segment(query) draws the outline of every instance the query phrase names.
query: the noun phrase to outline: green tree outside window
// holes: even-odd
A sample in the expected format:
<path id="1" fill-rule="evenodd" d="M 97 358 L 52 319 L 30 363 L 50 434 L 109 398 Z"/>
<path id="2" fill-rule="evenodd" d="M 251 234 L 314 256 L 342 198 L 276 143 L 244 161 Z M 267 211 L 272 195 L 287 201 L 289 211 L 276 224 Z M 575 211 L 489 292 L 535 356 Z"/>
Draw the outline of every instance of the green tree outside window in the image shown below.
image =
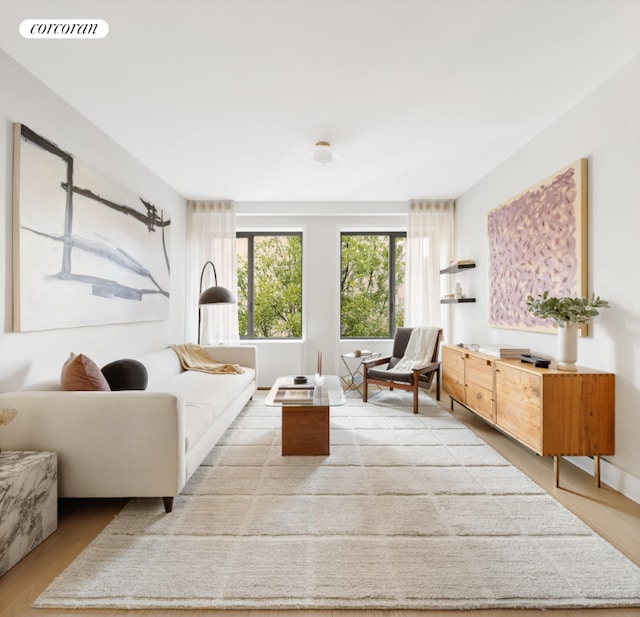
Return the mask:
<path id="1" fill-rule="evenodd" d="M 239 329 L 241 338 L 300 338 L 302 334 L 302 237 L 301 233 L 291 234 L 263 234 L 257 233 L 237 233 L 238 305 Z"/>
<path id="2" fill-rule="evenodd" d="M 383 234 L 343 233 L 341 239 L 341 338 L 363 338 L 392 337 L 396 328 L 404 324 L 404 290 L 406 239 L 404 232 Z"/>

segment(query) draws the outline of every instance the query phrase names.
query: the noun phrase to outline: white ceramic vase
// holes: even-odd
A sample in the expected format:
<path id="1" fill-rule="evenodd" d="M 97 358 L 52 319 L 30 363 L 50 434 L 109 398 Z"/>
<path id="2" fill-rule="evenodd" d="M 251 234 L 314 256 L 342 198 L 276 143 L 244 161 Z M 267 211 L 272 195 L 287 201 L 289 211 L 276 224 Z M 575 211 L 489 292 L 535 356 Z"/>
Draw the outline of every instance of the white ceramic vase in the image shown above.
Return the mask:
<path id="1" fill-rule="evenodd" d="M 576 371 L 577 369 L 575 364 L 577 360 L 577 345 L 579 326 L 578 324 L 567 324 L 563 327 L 558 326 L 557 353 L 558 370 Z"/>

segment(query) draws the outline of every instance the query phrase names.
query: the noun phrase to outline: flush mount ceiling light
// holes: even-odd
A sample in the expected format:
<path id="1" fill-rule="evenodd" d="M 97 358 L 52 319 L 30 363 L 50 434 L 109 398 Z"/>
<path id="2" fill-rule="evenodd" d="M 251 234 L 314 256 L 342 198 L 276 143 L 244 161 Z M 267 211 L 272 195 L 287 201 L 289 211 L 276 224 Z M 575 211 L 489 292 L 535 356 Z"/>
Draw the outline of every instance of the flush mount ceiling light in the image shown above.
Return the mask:
<path id="1" fill-rule="evenodd" d="M 329 142 L 323 141 L 319 141 L 311 148 L 304 153 L 301 158 L 306 165 L 313 167 L 334 167 L 339 165 L 342 159 L 331 147 Z"/>

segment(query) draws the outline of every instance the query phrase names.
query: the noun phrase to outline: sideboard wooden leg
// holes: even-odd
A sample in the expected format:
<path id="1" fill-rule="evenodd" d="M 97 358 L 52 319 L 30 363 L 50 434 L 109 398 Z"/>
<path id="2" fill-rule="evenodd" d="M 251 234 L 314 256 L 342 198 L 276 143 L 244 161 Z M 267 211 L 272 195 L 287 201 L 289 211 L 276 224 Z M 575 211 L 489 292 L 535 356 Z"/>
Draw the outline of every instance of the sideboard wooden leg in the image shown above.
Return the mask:
<path id="1" fill-rule="evenodd" d="M 594 459 L 594 477 L 596 484 L 597 487 L 601 487 L 601 475 L 600 456 L 595 454 Z"/>
<path id="2" fill-rule="evenodd" d="M 555 486 L 559 488 L 559 456 L 555 456 L 553 457 L 554 463 L 554 472 Z"/>

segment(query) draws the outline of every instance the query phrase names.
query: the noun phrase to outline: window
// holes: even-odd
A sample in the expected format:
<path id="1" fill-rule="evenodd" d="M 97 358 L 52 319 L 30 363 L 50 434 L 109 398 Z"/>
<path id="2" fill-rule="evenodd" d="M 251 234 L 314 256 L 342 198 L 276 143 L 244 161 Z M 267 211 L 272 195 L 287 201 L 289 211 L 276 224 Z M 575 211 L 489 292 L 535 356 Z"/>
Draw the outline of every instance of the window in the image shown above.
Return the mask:
<path id="1" fill-rule="evenodd" d="M 404 294 L 406 233 L 402 232 L 382 233 L 341 233 L 341 338 L 392 338 L 396 328 L 404 324 Z"/>
<path id="2" fill-rule="evenodd" d="M 241 338 L 257 339 L 264 338 L 300 338 L 302 330 L 302 233 L 237 232 L 238 303 L 239 332 Z"/>

